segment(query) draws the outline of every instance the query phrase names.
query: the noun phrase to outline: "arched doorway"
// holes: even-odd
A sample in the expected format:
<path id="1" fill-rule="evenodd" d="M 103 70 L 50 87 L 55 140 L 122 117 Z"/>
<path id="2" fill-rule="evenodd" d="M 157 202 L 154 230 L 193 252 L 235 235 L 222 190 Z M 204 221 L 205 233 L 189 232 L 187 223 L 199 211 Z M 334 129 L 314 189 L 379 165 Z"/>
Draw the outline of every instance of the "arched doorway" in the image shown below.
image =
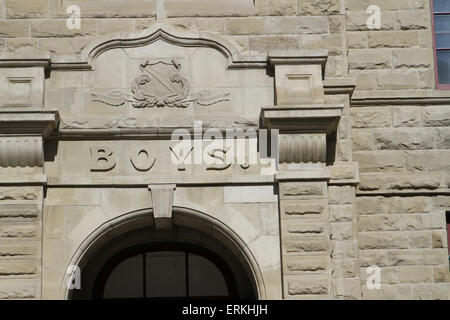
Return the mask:
<path id="1" fill-rule="evenodd" d="M 228 241 L 224 233 L 212 225 L 211 222 L 185 211 L 174 213 L 174 223 L 171 229 L 155 229 L 148 210 L 131 214 L 132 219 L 125 219 L 113 228 L 109 227 L 101 237 L 102 241 L 94 241 L 86 247 L 77 264 L 82 271 L 81 290 L 68 290 L 67 298 L 76 300 L 83 299 L 210 299 L 260 299 L 260 289 L 254 276 L 253 266 L 248 263 L 248 259 L 234 241 Z M 195 228 L 187 224 L 193 224 Z"/>
<path id="2" fill-rule="evenodd" d="M 229 299 L 237 296 L 236 280 L 232 272 L 224 260 L 218 255 L 213 252 L 199 246 L 173 242 L 150 244 L 127 249 L 112 257 L 101 270 L 94 286 L 94 299 Z"/>

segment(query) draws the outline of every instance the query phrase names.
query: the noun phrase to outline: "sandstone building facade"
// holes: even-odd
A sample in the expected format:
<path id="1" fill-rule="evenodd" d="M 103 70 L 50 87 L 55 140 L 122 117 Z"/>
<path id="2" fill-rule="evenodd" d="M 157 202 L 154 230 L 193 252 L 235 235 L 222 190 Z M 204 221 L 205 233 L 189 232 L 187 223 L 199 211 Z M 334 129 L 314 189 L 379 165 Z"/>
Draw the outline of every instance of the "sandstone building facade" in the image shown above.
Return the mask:
<path id="1" fill-rule="evenodd" d="M 413 0 L 0 0 L 0 299 L 59 299 L 188 297 L 224 296 L 259 299 L 450 299 L 449 253 L 446 215 L 450 210 L 450 94 L 445 85 L 445 52 L 435 55 L 434 30 L 440 22 L 431 14 L 443 1 Z M 238 136 L 232 140 L 247 146 L 244 163 L 235 161 L 238 155 L 224 145 L 205 152 L 213 142 L 221 144 L 227 132 Z M 177 149 L 181 140 L 173 140 L 173 133 L 191 143 L 187 149 Z M 368 22 L 379 7 L 380 25 L 374 27 Z M 205 277 L 216 286 L 204 285 Z"/>

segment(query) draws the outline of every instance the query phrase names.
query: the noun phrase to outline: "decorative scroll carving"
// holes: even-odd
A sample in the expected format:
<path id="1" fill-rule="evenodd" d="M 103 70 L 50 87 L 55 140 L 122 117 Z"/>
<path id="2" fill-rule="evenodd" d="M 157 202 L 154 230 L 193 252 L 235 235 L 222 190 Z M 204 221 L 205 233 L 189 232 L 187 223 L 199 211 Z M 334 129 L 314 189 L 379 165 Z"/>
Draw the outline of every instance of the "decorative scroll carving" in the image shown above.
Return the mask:
<path id="1" fill-rule="evenodd" d="M 43 146 L 41 137 L 0 137 L 0 167 L 43 167 Z"/>
<path id="2" fill-rule="evenodd" d="M 92 101 L 97 101 L 112 106 L 124 106 L 127 102 L 136 108 L 151 108 L 156 107 L 187 108 L 191 102 L 195 102 L 200 105 L 205 106 L 209 106 L 222 101 L 229 101 L 229 93 L 214 95 L 209 91 L 205 90 L 192 94 L 190 92 L 191 86 L 189 80 L 180 73 L 182 66 L 173 58 L 169 63 L 163 60 L 151 63 L 149 60 L 139 66 L 143 74 L 133 80 L 130 90 L 131 94 L 122 92 L 121 90 L 110 90 L 106 96 L 99 93 L 91 93 Z"/>
<path id="3" fill-rule="evenodd" d="M 326 134 L 283 134 L 279 136 L 279 163 L 311 163 L 326 162 Z"/>

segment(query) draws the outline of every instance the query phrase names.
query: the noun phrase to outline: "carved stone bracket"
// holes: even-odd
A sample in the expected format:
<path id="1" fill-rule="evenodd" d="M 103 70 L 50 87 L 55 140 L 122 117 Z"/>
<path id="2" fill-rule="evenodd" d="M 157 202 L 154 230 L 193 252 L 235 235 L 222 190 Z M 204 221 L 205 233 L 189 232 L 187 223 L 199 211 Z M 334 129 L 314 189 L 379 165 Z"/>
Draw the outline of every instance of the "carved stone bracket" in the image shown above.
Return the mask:
<path id="1" fill-rule="evenodd" d="M 280 164 L 287 163 L 320 163 L 325 164 L 332 156 L 336 129 L 343 109 L 343 105 L 304 105 L 296 107 L 285 107 L 279 106 L 263 108 L 261 114 L 261 122 L 264 127 L 270 129 L 278 129 L 280 133 L 278 142 L 279 146 L 279 160 Z"/>
<path id="2" fill-rule="evenodd" d="M 172 210 L 174 198 L 174 191 L 177 185 L 173 184 L 169 184 L 167 185 L 149 185 L 148 188 L 151 193 L 152 202 L 153 206 L 153 211 L 155 222 L 155 228 L 160 229 L 167 229 L 172 227 Z"/>

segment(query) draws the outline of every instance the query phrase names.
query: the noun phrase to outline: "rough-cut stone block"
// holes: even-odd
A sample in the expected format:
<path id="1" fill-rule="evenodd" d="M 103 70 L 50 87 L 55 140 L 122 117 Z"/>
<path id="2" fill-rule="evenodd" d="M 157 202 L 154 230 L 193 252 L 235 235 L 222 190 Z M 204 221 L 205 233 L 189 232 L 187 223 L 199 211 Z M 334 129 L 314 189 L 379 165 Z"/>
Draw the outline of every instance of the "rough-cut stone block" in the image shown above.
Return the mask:
<path id="1" fill-rule="evenodd" d="M 387 215 L 373 215 L 367 216 L 363 215 L 359 217 L 359 222 L 358 226 L 360 231 L 395 231 L 418 230 L 422 230 L 432 228 L 432 226 L 430 223 L 430 215 L 426 214 L 396 214 L 394 215 L 391 214 Z"/>
<path id="2" fill-rule="evenodd" d="M 387 256 L 387 266 L 408 266 L 421 265 L 426 266 L 443 265 L 448 262 L 448 254 L 447 249 L 410 249 L 406 250 L 402 249 L 403 250 L 389 250 L 386 252 Z"/>
<path id="3" fill-rule="evenodd" d="M 339 55 L 344 54 L 345 48 L 345 42 L 341 34 L 334 34 L 330 35 L 324 34 L 326 35 L 306 35 L 301 38 L 302 48 L 307 50 L 322 49 L 327 49 L 330 56 Z"/>
<path id="4" fill-rule="evenodd" d="M 22 21 L 16 20 L 1 20 L 0 23 L 0 37 L 5 38 L 11 38 L 18 37 L 23 38 L 30 37 L 30 26 L 29 22 Z"/>
<path id="5" fill-rule="evenodd" d="M 433 197 L 432 200 L 434 208 L 450 208 L 450 196 L 435 196 L 437 197 Z"/>
<path id="6" fill-rule="evenodd" d="M 329 26 L 327 17 L 315 17 L 302 16 L 298 17 L 273 17 L 270 21 L 270 33 L 273 34 L 325 34 L 329 32 Z"/>
<path id="7" fill-rule="evenodd" d="M 333 278 L 351 278 L 358 277 L 360 273 L 359 259 L 344 257 L 346 258 L 336 258 L 332 259 L 333 271 Z"/>
<path id="8" fill-rule="evenodd" d="M 233 18 L 227 19 L 226 24 L 226 30 L 227 34 L 234 35 L 259 35 L 270 34 L 270 30 L 271 26 L 269 25 L 270 20 L 260 17 L 247 17 L 243 18 Z"/>
<path id="9" fill-rule="evenodd" d="M 388 127 L 392 125 L 392 111 L 390 107 L 367 107 L 363 108 L 356 108 L 351 110 L 353 121 L 353 128 L 363 128 L 384 127 Z"/>
<path id="10" fill-rule="evenodd" d="M 408 235 L 404 233 L 386 232 L 359 232 L 359 239 L 360 249 L 385 249 L 389 248 L 400 249 L 405 249 L 409 247 L 409 242 Z"/>
<path id="11" fill-rule="evenodd" d="M 330 205 L 329 208 L 329 221 L 334 222 L 348 222 L 352 220 L 353 218 L 354 213 L 355 209 L 354 205 Z"/>
<path id="12" fill-rule="evenodd" d="M 301 47 L 300 42 L 300 38 L 297 36 L 283 36 L 250 36 L 250 50 L 258 52 L 266 52 L 272 50 L 285 50 L 298 49 Z"/>
<path id="13" fill-rule="evenodd" d="M 13 0 L 6 0 L 6 15 L 8 19 L 13 19 L 17 18 L 22 19 L 41 19 L 49 17 L 49 0 L 19 0 L 21 1 Z"/>
<path id="14" fill-rule="evenodd" d="M 348 32 L 346 33 L 347 39 L 347 45 L 349 49 L 362 49 L 367 48 L 368 43 L 367 40 L 367 33 L 365 32 L 355 31 L 357 32 Z"/>
<path id="15" fill-rule="evenodd" d="M 379 89 L 386 90 L 409 89 L 418 88 L 418 71 L 411 69 L 406 69 L 404 70 L 393 70 L 395 71 L 387 70 L 378 70 L 378 84 L 377 86 Z"/>
<path id="16" fill-rule="evenodd" d="M 357 86 L 356 88 L 359 90 L 366 90 L 375 89 L 377 85 L 378 79 L 378 75 L 377 70 L 356 70 L 350 69 L 349 72 L 350 77 L 355 79 Z"/>
<path id="17" fill-rule="evenodd" d="M 38 41 L 35 39 L 17 39 L 13 38 L 11 39 L 7 39 L 6 46 L 6 50 L 7 52 L 11 52 L 19 54 L 28 54 L 32 55 L 36 53 L 38 50 Z"/>
<path id="18" fill-rule="evenodd" d="M 414 289 L 414 299 L 419 300 L 450 300 L 450 283 L 442 283 L 440 284 L 421 284 L 414 286 L 413 291 Z"/>
<path id="19" fill-rule="evenodd" d="M 300 235 L 311 236 L 324 234 L 326 231 L 325 227 L 323 223 L 308 223 L 300 222 L 296 220 L 292 221 L 286 221 L 285 224 L 285 228 L 288 233 L 292 235 Z"/>
<path id="20" fill-rule="evenodd" d="M 0 260 L 0 278 L 7 278 L 28 277 L 35 277 L 39 276 L 40 268 L 40 261 L 38 260 L 8 259 L 10 260 Z"/>
<path id="21" fill-rule="evenodd" d="M 288 294 L 293 296 L 300 295 L 324 295 L 328 293 L 329 289 L 329 281 L 326 277 L 320 276 L 321 277 L 305 276 L 304 277 L 298 276 L 288 278 L 287 283 L 287 288 Z"/>
<path id="22" fill-rule="evenodd" d="M 118 19 L 113 19 L 109 20 L 98 21 L 98 35 L 105 34 L 119 32 L 133 32 L 135 28 L 134 26 L 134 22 L 132 20 Z"/>
<path id="23" fill-rule="evenodd" d="M 448 160 L 450 156 L 450 150 L 431 150 L 427 151 L 406 151 L 406 157 L 405 155 L 406 162 L 406 166 L 407 170 L 412 172 L 417 171 L 441 171 L 448 172 L 450 169 L 450 163 Z"/>
<path id="24" fill-rule="evenodd" d="M 378 129 L 374 131 L 374 135 L 375 143 L 377 149 L 384 150 L 402 150 L 429 149 L 433 149 L 435 145 L 434 136 L 433 130 L 410 128 L 412 129 Z"/>
<path id="25" fill-rule="evenodd" d="M 403 152 L 399 151 L 380 151 L 376 152 L 372 151 L 359 151 L 353 154 L 354 160 L 359 162 L 361 172 L 394 172 L 403 171 L 405 166 L 405 156 Z"/>
<path id="26" fill-rule="evenodd" d="M 417 31 L 372 31 L 368 33 L 368 46 L 371 48 L 392 48 L 413 47 L 418 45 L 418 35 Z"/>
<path id="27" fill-rule="evenodd" d="M 9 240 L 17 238 L 31 240 L 29 239 L 34 239 L 39 238 L 41 234 L 40 229 L 40 225 L 36 223 L 0 223 L 0 238 Z"/>
<path id="28" fill-rule="evenodd" d="M 41 285 L 39 281 L 35 280 L 15 279 L 0 279 L 0 299 L 32 299 L 39 298 L 41 289 L 40 285 Z"/>
<path id="29" fill-rule="evenodd" d="M 397 12 L 397 20 L 399 25 L 402 30 L 425 29 L 430 29 L 431 25 L 430 16 L 428 10 L 409 10 L 407 11 L 401 11 Z"/>
<path id="30" fill-rule="evenodd" d="M 324 237 L 287 237 L 283 239 L 285 249 L 285 252 L 295 254 L 322 254 L 326 253 L 329 249 L 329 240 Z"/>
<path id="31" fill-rule="evenodd" d="M 380 268 L 380 283 L 383 284 L 395 284 L 399 283 L 398 276 L 398 268 L 396 267 L 382 267 L 384 268 Z M 369 278 L 373 273 L 368 270 L 368 268 L 364 267 L 365 268 L 361 268 L 360 272 L 361 278 L 361 283 L 366 286 L 367 281 Z"/>
<path id="32" fill-rule="evenodd" d="M 370 30 L 367 23 L 369 16 L 366 12 L 366 10 L 369 6 L 369 4 L 363 12 L 352 11 L 346 12 L 346 29 L 349 31 L 365 31 Z M 394 12 L 387 12 L 383 11 L 382 16 L 380 30 L 392 30 L 396 27 L 395 14 Z"/>
<path id="33" fill-rule="evenodd" d="M 446 248 L 448 247 L 447 240 L 447 232 L 444 230 L 437 230 L 432 232 L 432 247 L 435 248 Z"/>
<path id="34" fill-rule="evenodd" d="M 346 240 L 344 241 L 331 241 L 331 254 L 333 259 L 350 259 L 357 258 L 358 256 L 358 242 L 353 240 Z"/>
<path id="35" fill-rule="evenodd" d="M 338 222 L 336 223 L 331 223 L 331 232 L 330 230 L 332 240 L 351 240 L 353 237 L 353 223 L 349 222 Z"/>
<path id="36" fill-rule="evenodd" d="M 362 292 L 362 299 L 367 300 L 393 300 L 397 299 L 398 295 L 398 287 L 394 285 L 381 285 L 381 289 L 370 289 L 365 285 L 361 286 Z"/>
<path id="37" fill-rule="evenodd" d="M 423 107 L 398 106 L 400 107 L 393 107 L 393 127 L 419 127 L 423 125 L 422 112 Z"/>
<path id="38" fill-rule="evenodd" d="M 276 15 L 280 15 L 284 16 L 291 15 L 295 15 L 297 11 L 297 0 L 260 0 L 255 2 L 257 14 L 260 15 L 267 15 L 271 16 Z"/>
<path id="39" fill-rule="evenodd" d="M 395 49 L 392 51 L 393 67 L 396 68 L 430 68 L 433 64 L 433 53 L 432 49 L 419 49 L 417 48 L 411 49 Z"/>
<path id="40" fill-rule="evenodd" d="M 434 282 L 437 283 L 449 283 L 450 281 L 450 275 L 449 268 L 446 266 L 442 267 L 435 267 L 434 270 Z"/>
<path id="41" fill-rule="evenodd" d="M 398 268 L 399 281 L 402 283 L 416 283 L 433 282 L 434 276 L 432 267 L 410 266 L 406 266 L 402 267 Z"/>
<path id="42" fill-rule="evenodd" d="M 31 26 L 31 33 L 33 37 L 43 38 L 54 37 L 64 37 L 87 36 L 95 36 L 97 33 L 97 22 L 90 20 L 83 20 L 81 25 L 81 29 L 71 29 L 67 28 L 66 24 L 66 20 L 33 20 Z"/>
<path id="43" fill-rule="evenodd" d="M 321 15 L 325 15 L 336 14 L 340 13 L 341 5 L 341 0 L 318 0 L 314 1 L 298 1 L 298 13 L 300 14 Z"/>
<path id="44" fill-rule="evenodd" d="M 335 279 L 333 280 L 334 288 L 334 292 L 335 296 L 339 298 L 352 299 L 360 299 L 361 297 L 361 291 L 360 278 L 356 278 L 348 279 L 338 278 L 340 279 Z"/>
<path id="45" fill-rule="evenodd" d="M 351 69 L 362 69 L 360 70 L 369 69 L 380 69 L 391 68 L 392 56 L 391 50 L 377 49 L 361 49 L 359 50 L 350 50 L 348 57 L 349 65 Z"/>
<path id="46" fill-rule="evenodd" d="M 439 128 L 435 130 L 436 141 L 436 145 L 438 149 L 450 149 L 450 128 Z"/>
<path id="47" fill-rule="evenodd" d="M 419 197 L 391 197 L 387 198 L 387 208 L 388 212 L 393 213 L 425 213 L 431 211 L 431 199 L 427 197 L 423 197 L 417 196 Z"/>
<path id="48" fill-rule="evenodd" d="M 283 214 L 283 217 L 288 218 L 309 218 L 325 214 L 327 211 L 327 205 L 326 201 L 310 200 L 301 200 L 303 201 L 297 200 L 294 201 L 290 200 L 285 200 L 287 201 L 282 201 L 281 206 L 281 210 Z"/>
<path id="49" fill-rule="evenodd" d="M 372 130 L 366 129 L 353 129 L 352 134 L 352 136 L 353 150 L 357 151 L 368 150 L 372 150 L 375 148 Z"/>
<path id="50" fill-rule="evenodd" d="M 441 174 L 428 174 L 404 174 L 388 176 L 387 180 L 388 182 L 387 188 L 399 190 L 408 189 L 427 189 L 431 190 L 439 188 L 441 185 Z"/>
<path id="51" fill-rule="evenodd" d="M 309 273 L 314 272 L 324 272 L 328 269 L 329 265 L 329 258 L 323 257 L 306 257 L 302 256 L 302 257 L 287 256 L 283 259 L 285 259 L 285 270 L 287 274 Z"/>
<path id="52" fill-rule="evenodd" d="M 361 190 L 367 191 L 384 189 L 387 183 L 387 176 L 383 173 L 365 173 L 360 175 L 360 184 L 358 185 L 358 189 Z"/>
<path id="53" fill-rule="evenodd" d="M 425 107 L 424 109 L 423 118 L 425 126 L 438 127 L 442 127 L 440 126 L 446 127 L 450 126 L 450 107 L 448 106 L 433 106 L 429 107 Z"/>
<path id="54" fill-rule="evenodd" d="M 309 197 L 317 198 L 318 197 L 323 197 L 326 193 L 326 184 L 321 182 L 310 182 L 306 183 L 300 182 L 290 182 L 286 183 L 280 183 L 280 191 L 281 199 L 293 199 Z"/>
<path id="55" fill-rule="evenodd" d="M 329 186 L 328 190 L 329 196 L 329 203 L 332 204 L 354 204 L 355 202 L 355 188 L 352 186 Z"/>

